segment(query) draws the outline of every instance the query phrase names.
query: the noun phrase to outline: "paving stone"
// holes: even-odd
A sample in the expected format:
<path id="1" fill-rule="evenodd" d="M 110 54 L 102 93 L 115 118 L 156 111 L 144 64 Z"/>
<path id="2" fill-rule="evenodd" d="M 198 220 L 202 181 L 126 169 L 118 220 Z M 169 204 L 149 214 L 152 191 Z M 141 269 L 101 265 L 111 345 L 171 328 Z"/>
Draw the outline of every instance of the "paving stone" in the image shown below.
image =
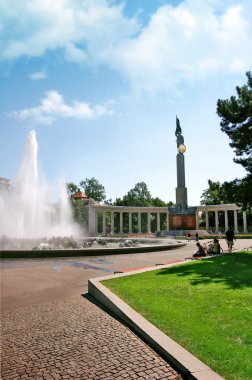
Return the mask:
<path id="1" fill-rule="evenodd" d="M 87 299 L 80 296 L 75 296 L 59 300 L 3 312 L 1 316 L 2 328 L 2 339 L 1 350 L 2 362 L 1 375 L 3 380 L 94 380 L 161 379 L 172 380 L 181 378 L 178 373 L 137 336 L 133 332 Z"/>

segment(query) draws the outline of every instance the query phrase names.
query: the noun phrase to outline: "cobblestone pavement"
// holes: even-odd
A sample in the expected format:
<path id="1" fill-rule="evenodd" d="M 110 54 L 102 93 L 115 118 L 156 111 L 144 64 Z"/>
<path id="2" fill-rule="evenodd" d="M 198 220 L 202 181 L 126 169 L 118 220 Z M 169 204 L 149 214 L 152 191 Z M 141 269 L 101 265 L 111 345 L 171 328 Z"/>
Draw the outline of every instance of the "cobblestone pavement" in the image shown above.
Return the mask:
<path id="1" fill-rule="evenodd" d="M 25 379 L 42 380 L 67 380 L 72 379 L 76 380 L 137 379 L 180 379 L 179 375 L 147 345 L 122 324 L 87 299 L 81 296 L 74 296 L 63 299 L 3 312 L 1 316 L 2 322 L 2 342 L 1 346 L 2 356 L 2 363 L 1 372 L 3 380 L 21 380 Z"/>

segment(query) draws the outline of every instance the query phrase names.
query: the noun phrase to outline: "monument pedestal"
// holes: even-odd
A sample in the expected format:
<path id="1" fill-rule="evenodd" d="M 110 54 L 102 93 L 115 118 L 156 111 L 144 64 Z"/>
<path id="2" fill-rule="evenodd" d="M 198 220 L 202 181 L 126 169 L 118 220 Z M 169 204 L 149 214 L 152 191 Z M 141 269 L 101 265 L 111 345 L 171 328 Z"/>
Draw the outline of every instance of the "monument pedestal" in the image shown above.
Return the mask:
<path id="1" fill-rule="evenodd" d="M 194 207 L 185 208 L 184 210 L 180 210 L 176 207 L 174 208 L 170 208 L 169 211 L 169 229 L 174 230 L 195 230 L 196 228 L 196 208 Z"/>

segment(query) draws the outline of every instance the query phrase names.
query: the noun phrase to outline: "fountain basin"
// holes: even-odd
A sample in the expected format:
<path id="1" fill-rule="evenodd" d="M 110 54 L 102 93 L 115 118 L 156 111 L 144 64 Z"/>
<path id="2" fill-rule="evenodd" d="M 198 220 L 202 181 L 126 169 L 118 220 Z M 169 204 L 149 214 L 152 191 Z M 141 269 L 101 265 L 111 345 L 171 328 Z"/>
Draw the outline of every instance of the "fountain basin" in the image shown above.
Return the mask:
<path id="1" fill-rule="evenodd" d="M 18 250 L 14 249 L 4 250 L 0 250 L 0 259 L 23 258 L 37 258 L 73 257 L 106 255 L 127 254 L 131 253 L 150 252 L 168 250 L 185 246 L 187 242 L 173 239 L 130 239 L 135 245 L 126 247 L 119 246 L 121 242 L 129 239 L 116 238 L 113 239 L 109 238 L 103 238 L 101 240 L 114 245 L 113 246 L 101 245 L 85 248 L 79 248 L 59 249 L 55 248 L 51 249 L 36 249 L 30 250 L 24 249 Z M 96 242 L 96 239 L 89 238 L 85 240 Z"/>

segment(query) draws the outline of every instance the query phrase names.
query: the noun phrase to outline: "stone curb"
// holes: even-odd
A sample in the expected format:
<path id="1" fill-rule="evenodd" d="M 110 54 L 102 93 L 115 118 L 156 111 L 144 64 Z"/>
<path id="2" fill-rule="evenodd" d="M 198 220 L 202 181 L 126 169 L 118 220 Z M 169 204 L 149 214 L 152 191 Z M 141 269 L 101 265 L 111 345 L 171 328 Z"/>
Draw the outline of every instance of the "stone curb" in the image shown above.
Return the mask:
<path id="1" fill-rule="evenodd" d="M 94 298 L 128 325 L 140 336 L 146 341 L 170 363 L 177 370 L 188 379 L 205 380 L 225 380 L 205 364 L 149 322 L 112 292 L 101 283 L 101 281 L 127 276 L 134 274 L 142 273 L 148 271 L 157 270 L 157 267 L 151 267 L 139 270 L 133 270 L 130 272 L 117 274 L 88 280 L 88 293 Z M 180 264 L 178 262 L 161 266 L 165 268 Z M 182 259 L 180 263 L 184 263 Z"/>

